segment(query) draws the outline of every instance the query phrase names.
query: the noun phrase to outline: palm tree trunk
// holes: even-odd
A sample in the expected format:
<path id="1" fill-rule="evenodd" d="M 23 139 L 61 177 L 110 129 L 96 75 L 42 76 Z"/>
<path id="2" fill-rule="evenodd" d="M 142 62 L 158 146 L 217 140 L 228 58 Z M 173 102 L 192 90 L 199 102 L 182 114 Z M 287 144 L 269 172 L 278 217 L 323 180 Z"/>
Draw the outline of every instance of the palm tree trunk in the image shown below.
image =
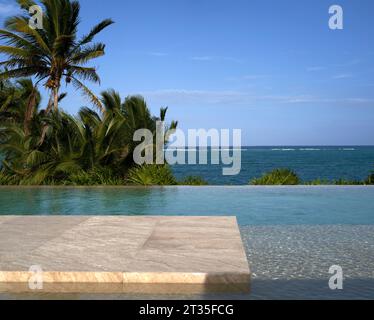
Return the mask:
<path id="1" fill-rule="evenodd" d="M 30 122 L 33 116 L 36 102 L 36 87 L 34 87 L 28 99 L 26 113 L 25 111 L 24 124 L 24 131 L 26 135 L 29 135 L 30 133 Z"/>
<path id="2" fill-rule="evenodd" d="M 52 109 L 53 105 L 53 92 L 52 92 L 49 98 L 48 104 L 46 110 L 47 115 Z"/>
<path id="3" fill-rule="evenodd" d="M 54 111 L 57 111 L 58 109 L 58 105 L 59 91 L 59 87 L 55 87 L 53 90 L 53 98 L 54 102 L 53 103 Z"/>

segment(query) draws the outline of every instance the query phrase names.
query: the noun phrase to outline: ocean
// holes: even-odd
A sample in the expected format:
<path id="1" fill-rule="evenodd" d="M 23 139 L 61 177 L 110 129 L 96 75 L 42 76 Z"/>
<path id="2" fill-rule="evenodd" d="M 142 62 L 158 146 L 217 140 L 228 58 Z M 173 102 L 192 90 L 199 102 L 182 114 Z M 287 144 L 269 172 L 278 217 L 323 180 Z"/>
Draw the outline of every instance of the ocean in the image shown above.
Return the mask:
<path id="1" fill-rule="evenodd" d="M 244 185 L 248 184 L 250 180 L 274 169 L 279 168 L 288 168 L 294 170 L 303 181 L 309 181 L 317 179 L 331 180 L 336 180 L 341 178 L 349 180 L 365 180 L 374 170 L 374 146 L 330 147 L 325 146 L 321 147 L 286 147 L 243 147 L 241 150 L 241 159 L 242 165 L 240 174 L 232 176 L 224 176 L 222 172 L 224 165 L 176 165 L 172 166 L 174 173 L 178 179 L 182 179 L 187 176 L 199 176 L 203 178 L 211 185 Z M 219 151 L 217 149 L 208 149 L 208 160 L 212 154 Z M 188 153 L 197 151 L 191 150 L 184 150 L 186 157 Z"/>
<path id="2" fill-rule="evenodd" d="M 348 180 L 360 181 L 366 179 L 370 174 L 374 172 L 374 146 L 359 146 L 309 147 L 275 147 L 242 147 L 241 152 L 241 170 L 238 175 L 230 176 L 223 176 L 222 169 L 227 166 L 222 164 L 216 165 L 211 164 L 205 165 L 173 165 L 172 170 L 179 181 L 188 176 L 199 176 L 203 178 L 211 185 L 247 185 L 250 180 L 274 169 L 281 168 L 289 168 L 296 172 L 303 181 L 311 181 L 317 179 L 328 180 L 330 181 L 342 178 Z M 214 152 L 219 155 L 219 149 L 210 149 L 207 150 L 209 160 Z M 185 157 L 187 159 L 189 153 L 196 153 L 196 150 L 184 149 Z"/>

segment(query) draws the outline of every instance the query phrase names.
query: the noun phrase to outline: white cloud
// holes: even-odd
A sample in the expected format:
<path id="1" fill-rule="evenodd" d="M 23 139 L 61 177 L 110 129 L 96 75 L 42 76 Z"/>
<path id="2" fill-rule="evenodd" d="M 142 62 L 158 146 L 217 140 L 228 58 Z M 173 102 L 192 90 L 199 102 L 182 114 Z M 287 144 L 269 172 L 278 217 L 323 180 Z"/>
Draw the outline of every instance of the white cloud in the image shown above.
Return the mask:
<path id="1" fill-rule="evenodd" d="M 265 75 L 246 75 L 242 77 L 244 78 L 242 79 L 247 80 L 254 80 L 259 79 L 268 78 L 271 76 Z"/>
<path id="2" fill-rule="evenodd" d="M 345 67 L 354 66 L 359 64 L 363 61 L 361 59 L 355 58 L 357 59 L 353 59 L 344 63 L 334 65 L 337 67 Z"/>
<path id="3" fill-rule="evenodd" d="M 374 99 L 356 97 L 352 98 L 326 98 L 303 94 L 297 95 L 258 95 L 246 92 L 228 90 L 224 91 L 195 90 L 173 89 L 168 89 L 166 90 L 159 90 L 142 92 L 141 94 L 148 99 L 151 99 L 160 103 L 175 104 L 181 103 L 186 104 L 197 104 L 201 106 L 216 104 L 231 106 L 237 105 L 255 105 L 264 102 L 271 102 L 279 104 L 309 104 L 313 103 L 332 104 L 374 104 Z"/>
<path id="4" fill-rule="evenodd" d="M 231 77 L 227 78 L 227 80 L 232 81 L 241 81 L 252 80 L 256 80 L 268 78 L 269 78 L 273 77 L 269 75 L 255 74 L 251 74 L 253 75 L 247 75 L 236 77 Z"/>
<path id="5" fill-rule="evenodd" d="M 326 69 L 326 67 L 318 66 L 311 66 L 313 67 L 308 67 L 307 70 L 308 72 L 312 72 L 321 71 Z"/>
<path id="6" fill-rule="evenodd" d="M 334 76 L 333 75 L 333 79 L 344 79 L 351 78 L 354 76 L 351 74 L 339 74 Z"/>
<path id="7" fill-rule="evenodd" d="M 214 57 L 210 56 L 195 56 L 190 58 L 192 59 L 190 60 L 199 61 L 210 61 L 214 60 Z"/>
<path id="8" fill-rule="evenodd" d="M 165 90 L 158 90 L 154 91 L 142 92 L 144 96 L 152 99 L 169 101 L 175 103 L 183 102 L 196 103 L 214 104 L 227 103 L 238 103 L 244 100 L 247 94 L 234 91 L 215 91 L 195 90 L 173 89 L 167 89 Z"/>
<path id="9" fill-rule="evenodd" d="M 243 61 L 239 59 L 232 57 L 213 56 L 194 56 L 190 58 L 190 60 L 197 61 L 205 62 L 218 61 L 226 61 L 238 63 L 242 63 Z"/>
<path id="10" fill-rule="evenodd" d="M 357 58 L 346 62 L 338 64 L 331 64 L 327 66 L 311 66 L 306 68 L 307 71 L 309 72 L 313 72 L 325 70 L 329 68 L 336 68 L 349 67 L 357 65 L 361 63 L 362 61 L 362 60 Z"/>
<path id="11" fill-rule="evenodd" d="M 160 52 L 149 52 L 148 55 L 156 57 L 164 57 L 169 55 L 168 53 Z"/>

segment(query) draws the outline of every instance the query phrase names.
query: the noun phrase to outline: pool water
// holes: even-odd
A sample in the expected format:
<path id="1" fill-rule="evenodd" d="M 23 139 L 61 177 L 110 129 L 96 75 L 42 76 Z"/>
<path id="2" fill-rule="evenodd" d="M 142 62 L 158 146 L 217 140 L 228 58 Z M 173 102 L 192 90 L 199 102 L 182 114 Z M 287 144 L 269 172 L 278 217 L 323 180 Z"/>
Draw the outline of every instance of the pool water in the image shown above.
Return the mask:
<path id="1" fill-rule="evenodd" d="M 76 296 L 72 298 L 145 299 L 283 299 L 374 299 L 374 187 L 350 186 L 345 187 L 205 187 L 129 188 L 0 188 L 0 215 L 59 215 L 213 215 L 237 215 L 244 246 L 253 275 L 250 294 L 233 295 L 169 296 L 89 296 Z M 344 269 L 344 290 L 331 290 L 328 285 L 331 276 L 328 271 L 331 265 L 339 265 Z M 13 298 L 7 295 L 0 298 Z"/>
<path id="2" fill-rule="evenodd" d="M 353 186 L 351 187 L 196 187 L 136 188 L 0 188 L 0 215 L 153 215 L 230 215 L 237 216 L 240 225 L 323 225 L 334 224 L 357 225 L 374 225 L 374 187 L 367 187 Z"/>

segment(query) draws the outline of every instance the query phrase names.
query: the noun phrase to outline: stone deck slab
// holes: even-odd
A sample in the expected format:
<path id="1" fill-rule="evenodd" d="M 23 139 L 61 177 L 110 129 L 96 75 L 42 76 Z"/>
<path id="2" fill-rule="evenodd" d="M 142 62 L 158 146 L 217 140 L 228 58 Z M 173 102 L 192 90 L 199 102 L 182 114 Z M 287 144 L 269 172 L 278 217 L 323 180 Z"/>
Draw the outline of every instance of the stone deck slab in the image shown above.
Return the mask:
<path id="1" fill-rule="evenodd" d="M 125 292 L 148 293 L 166 293 L 226 291 L 244 290 L 249 286 L 250 272 L 236 219 L 232 217 L 185 217 L 77 216 L 2 216 L 0 220 L 0 292 L 30 292 L 29 283 L 34 275 L 29 268 L 38 265 L 43 271 L 43 288 L 44 292 L 70 293 L 88 292 L 117 293 Z"/>

